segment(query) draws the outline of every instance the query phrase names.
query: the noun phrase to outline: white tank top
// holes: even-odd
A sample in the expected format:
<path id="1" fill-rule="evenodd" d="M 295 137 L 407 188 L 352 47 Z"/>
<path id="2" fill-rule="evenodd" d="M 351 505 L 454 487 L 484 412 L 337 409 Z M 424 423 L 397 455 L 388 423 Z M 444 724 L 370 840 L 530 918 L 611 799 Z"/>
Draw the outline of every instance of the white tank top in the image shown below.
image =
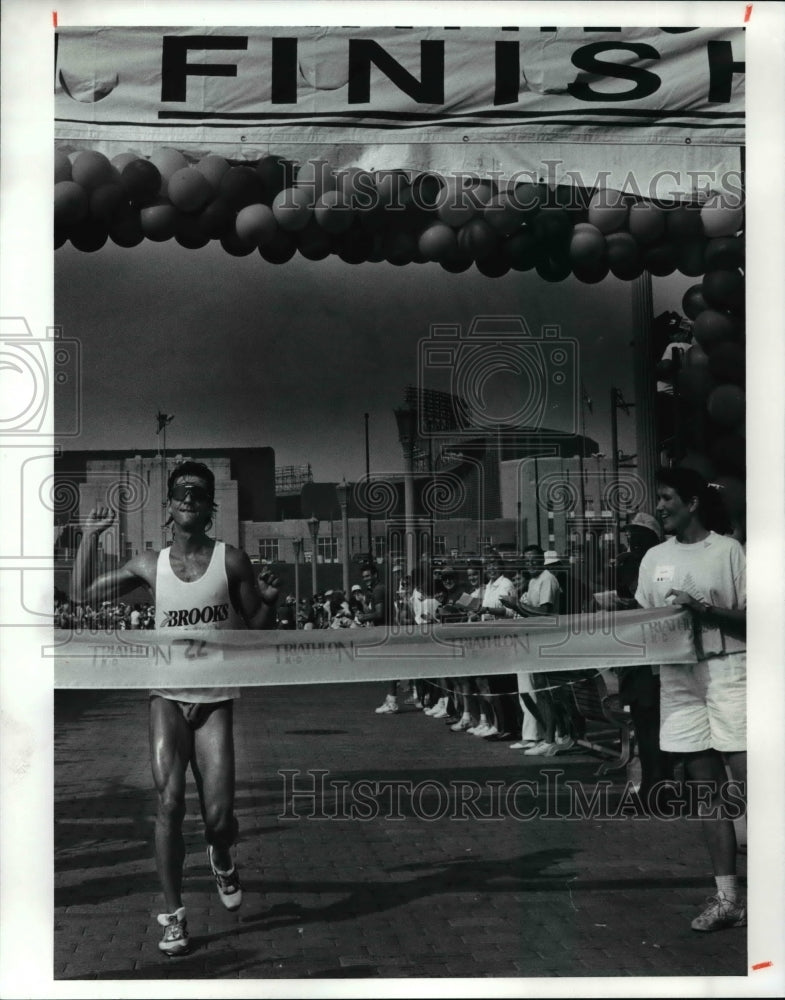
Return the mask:
<path id="1" fill-rule="evenodd" d="M 243 629 L 245 625 L 232 606 L 225 564 L 225 543 L 216 541 L 207 570 L 198 580 L 186 582 L 179 579 L 172 570 L 170 559 L 171 547 L 164 549 L 159 553 L 156 571 L 155 604 L 156 628 L 165 633 L 173 631 L 182 632 L 197 629 Z M 199 703 L 208 703 L 240 697 L 239 688 L 154 689 L 151 693 L 172 700 Z M 216 665 L 220 669 L 220 659 Z"/>

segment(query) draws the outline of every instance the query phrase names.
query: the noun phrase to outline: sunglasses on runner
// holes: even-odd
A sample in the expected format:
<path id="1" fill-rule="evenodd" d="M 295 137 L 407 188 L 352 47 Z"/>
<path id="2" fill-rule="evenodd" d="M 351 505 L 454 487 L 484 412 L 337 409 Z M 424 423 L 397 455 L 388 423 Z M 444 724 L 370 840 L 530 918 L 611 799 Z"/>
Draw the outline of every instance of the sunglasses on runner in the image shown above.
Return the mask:
<path id="1" fill-rule="evenodd" d="M 170 495 L 171 499 L 178 501 L 184 501 L 190 493 L 192 500 L 196 502 L 207 502 L 213 499 L 211 493 L 203 487 L 195 484 L 180 484 L 172 488 Z"/>

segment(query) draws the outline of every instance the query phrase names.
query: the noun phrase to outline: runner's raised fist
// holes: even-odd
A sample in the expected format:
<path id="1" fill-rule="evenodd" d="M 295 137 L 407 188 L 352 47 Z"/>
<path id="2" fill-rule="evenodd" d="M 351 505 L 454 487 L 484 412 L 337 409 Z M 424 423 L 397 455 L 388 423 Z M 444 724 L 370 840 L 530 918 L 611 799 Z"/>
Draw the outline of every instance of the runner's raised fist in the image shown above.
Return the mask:
<path id="1" fill-rule="evenodd" d="M 273 572 L 268 570 L 259 575 L 260 592 L 263 600 L 266 604 L 271 605 L 276 603 L 279 596 L 280 580 Z"/>

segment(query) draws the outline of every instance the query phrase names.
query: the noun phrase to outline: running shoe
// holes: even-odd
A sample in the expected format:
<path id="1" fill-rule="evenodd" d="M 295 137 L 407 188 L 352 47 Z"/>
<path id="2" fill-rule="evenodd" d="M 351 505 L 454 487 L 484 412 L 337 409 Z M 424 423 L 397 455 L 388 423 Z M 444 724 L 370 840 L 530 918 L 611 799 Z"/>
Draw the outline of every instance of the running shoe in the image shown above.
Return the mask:
<path id="1" fill-rule="evenodd" d="M 229 910 L 235 910 L 239 908 L 242 902 L 242 891 L 236 866 L 233 865 L 230 871 L 220 871 L 215 867 L 212 856 L 212 844 L 207 847 L 208 862 L 216 882 L 219 897 L 224 906 Z"/>
<path id="2" fill-rule="evenodd" d="M 439 699 L 435 704 L 423 710 L 425 714 L 432 717 L 438 713 L 442 712 L 446 705 L 446 699 Z"/>
<path id="3" fill-rule="evenodd" d="M 554 756 L 558 751 L 557 743 L 549 743 L 545 741 L 540 741 L 540 742 L 526 750 L 524 750 L 524 755 L 541 756 Z"/>
<path id="4" fill-rule="evenodd" d="M 743 903 L 729 900 L 719 895 L 708 899 L 708 905 L 704 911 L 692 921 L 691 926 L 694 931 L 709 932 L 730 927 L 746 927 L 746 908 Z"/>
<path id="5" fill-rule="evenodd" d="M 450 726 L 451 731 L 456 732 L 463 732 L 467 731 L 472 728 L 471 719 L 466 719 L 462 718 Z"/>
<path id="6" fill-rule="evenodd" d="M 175 957 L 189 953 L 190 945 L 185 914 L 185 907 L 180 907 L 172 914 L 157 914 L 157 921 L 164 929 L 163 937 L 158 946 L 160 950 L 170 957 Z"/>
<path id="7" fill-rule="evenodd" d="M 537 745 L 535 741 L 519 741 L 511 744 L 509 749 L 520 750 L 527 750 Z"/>
<path id="8" fill-rule="evenodd" d="M 568 736 L 556 737 L 555 742 L 557 748 L 556 753 L 564 753 L 573 747 L 575 743 L 574 739 L 567 735 Z"/>
<path id="9" fill-rule="evenodd" d="M 397 700 L 395 697 L 388 695 L 382 705 L 375 709 L 375 714 L 394 714 L 398 712 L 399 708 Z"/>

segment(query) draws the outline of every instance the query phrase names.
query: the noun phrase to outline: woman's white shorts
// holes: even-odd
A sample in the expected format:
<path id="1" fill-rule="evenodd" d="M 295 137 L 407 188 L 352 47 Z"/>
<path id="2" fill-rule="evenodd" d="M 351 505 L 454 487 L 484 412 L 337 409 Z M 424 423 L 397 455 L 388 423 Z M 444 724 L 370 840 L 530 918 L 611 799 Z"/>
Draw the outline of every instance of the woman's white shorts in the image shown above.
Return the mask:
<path id="1" fill-rule="evenodd" d="M 711 748 L 723 752 L 737 752 L 746 750 L 746 654 L 742 652 L 707 659 L 694 664 L 660 666 L 661 704 L 660 745 L 662 750 L 675 753 L 700 752 Z"/>

